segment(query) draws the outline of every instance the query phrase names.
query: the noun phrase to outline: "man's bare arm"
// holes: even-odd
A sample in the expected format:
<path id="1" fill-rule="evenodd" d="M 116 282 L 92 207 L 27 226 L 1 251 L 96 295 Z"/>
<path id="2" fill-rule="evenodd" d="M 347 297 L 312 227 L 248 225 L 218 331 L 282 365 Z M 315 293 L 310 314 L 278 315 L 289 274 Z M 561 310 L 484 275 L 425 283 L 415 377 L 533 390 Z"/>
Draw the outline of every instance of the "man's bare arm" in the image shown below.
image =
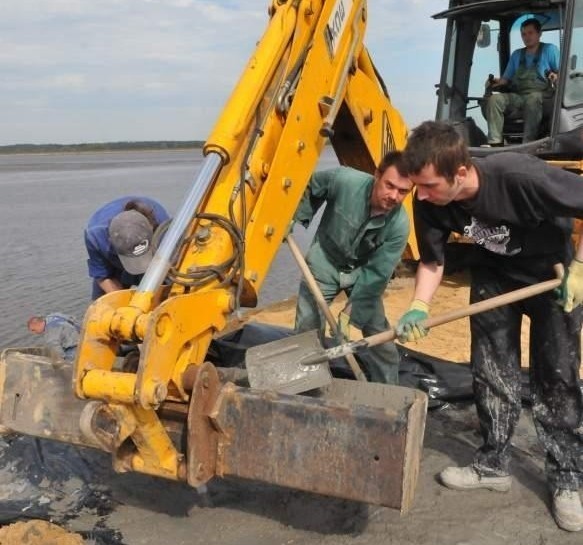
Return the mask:
<path id="1" fill-rule="evenodd" d="M 418 267 L 416 276 L 414 298 L 423 301 L 429 305 L 437 289 L 441 282 L 443 276 L 444 266 L 434 262 L 429 264 L 420 263 Z"/>
<path id="2" fill-rule="evenodd" d="M 109 278 L 105 278 L 97 282 L 100 288 L 106 293 L 117 291 L 123 289 L 123 287 L 119 281 L 115 279 Z"/>

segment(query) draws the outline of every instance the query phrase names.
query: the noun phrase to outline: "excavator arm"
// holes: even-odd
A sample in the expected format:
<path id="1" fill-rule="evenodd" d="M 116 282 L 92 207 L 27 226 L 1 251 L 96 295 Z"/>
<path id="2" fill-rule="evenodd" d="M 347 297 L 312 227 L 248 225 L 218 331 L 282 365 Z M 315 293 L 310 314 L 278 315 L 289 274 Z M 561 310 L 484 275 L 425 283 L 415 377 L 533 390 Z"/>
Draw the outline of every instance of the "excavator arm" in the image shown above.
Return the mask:
<path id="1" fill-rule="evenodd" d="M 199 485 L 216 475 L 233 475 L 406 509 L 411 502 L 421 446 L 426 400 L 424 394 L 403 388 L 339 381 L 321 398 L 282 395 L 239 387 L 221 378 L 219 371 L 205 360 L 211 339 L 225 327 L 230 316 L 241 307 L 255 305 L 260 290 L 324 146 L 331 141 L 341 164 L 372 172 L 386 151 L 403 147 L 407 128 L 392 104 L 363 43 L 368 14 L 365 0 L 273 0 L 269 8 L 270 21 L 204 147 L 204 159 L 197 177 L 166 232 L 148 270 L 136 289 L 108 293 L 92 304 L 86 314 L 72 378 L 76 402 L 41 428 L 22 423 L 7 409 L 0 412 L 2 424 L 14 430 L 96 447 L 111 452 L 116 470 L 142 472 Z M 141 350 L 137 372 L 119 369 L 117 352 L 123 343 L 136 343 Z M 4 381 L 3 406 L 12 402 L 17 389 L 25 389 L 10 372 Z M 8 352 L 2 361 L 6 367 L 9 359 L 32 361 L 21 353 Z M 65 415 L 72 432 L 64 438 L 61 426 Z M 28 386 L 31 399 L 45 397 Z M 265 455 L 261 463 L 254 457 L 259 447 Z M 315 451 L 326 451 L 326 459 L 315 459 Z M 351 477 L 363 472 L 357 483 Z"/>

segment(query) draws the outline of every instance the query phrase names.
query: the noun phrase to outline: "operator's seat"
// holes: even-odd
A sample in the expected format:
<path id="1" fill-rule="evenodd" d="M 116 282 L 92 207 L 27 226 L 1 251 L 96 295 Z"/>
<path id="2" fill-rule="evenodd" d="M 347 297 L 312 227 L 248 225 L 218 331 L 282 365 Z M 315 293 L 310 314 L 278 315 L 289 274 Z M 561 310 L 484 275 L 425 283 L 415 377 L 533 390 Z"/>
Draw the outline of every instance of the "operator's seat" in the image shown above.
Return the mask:
<path id="1" fill-rule="evenodd" d="M 524 131 L 524 118 L 519 114 L 515 115 L 511 114 L 505 116 L 502 134 L 505 142 L 509 144 L 521 144 Z M 542 118 L 539 129 L 538 138 L 542 138 L 549 135 L 554 103 L 554 97 L 553 97 L 543 99 L 543 105 Z"/>

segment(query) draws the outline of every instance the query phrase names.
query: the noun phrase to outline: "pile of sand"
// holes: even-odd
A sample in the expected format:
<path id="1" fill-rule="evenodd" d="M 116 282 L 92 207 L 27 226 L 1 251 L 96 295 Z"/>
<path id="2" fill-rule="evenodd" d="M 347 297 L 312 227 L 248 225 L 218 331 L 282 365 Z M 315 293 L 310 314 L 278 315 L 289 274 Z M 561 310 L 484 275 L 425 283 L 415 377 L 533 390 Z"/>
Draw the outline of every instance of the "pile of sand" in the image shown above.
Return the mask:
<path id="1" fill-rule="evenodd" d="M 60 527 L 45 521 L 39 520 L 33 520 L 26 522 L 19 522 L 0 528 L 0 545 L 84 545 L 84 541 L 81 535 L 70 533 Z"/>

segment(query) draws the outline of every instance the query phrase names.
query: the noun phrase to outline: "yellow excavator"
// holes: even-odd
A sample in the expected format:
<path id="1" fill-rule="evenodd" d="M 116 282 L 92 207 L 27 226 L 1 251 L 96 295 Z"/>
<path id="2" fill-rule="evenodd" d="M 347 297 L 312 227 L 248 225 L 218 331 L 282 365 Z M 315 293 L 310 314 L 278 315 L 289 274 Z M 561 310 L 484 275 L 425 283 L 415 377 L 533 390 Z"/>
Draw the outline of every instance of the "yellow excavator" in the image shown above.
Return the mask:
<path id="1" fill-rule="evenodd" d="M 315 395 L 286 395 L 233 383 L 225 370 L 206 361 L 210 341 L 224 329 L 235 310 L 256 305 L 257 296 L 323 148 L 330 141 L 341 164 L 372 172 L 387 151 L 404 147 L 407 131 L 363 43 L 368 15 L 366 0 L 271 0 L 267 27 L 205 144 L 203 164 L 163 238 L 139 287 L 106 294 L 87 308 L 74 368 L 57 365 L 41 352 L 10 348 L 3 351 L 0 367 L 0 424 L 13 432 L 96 448 L 109 452 L 116 472 L 134 471 L 200 486 L 213 477 L 233 476 L 407 510 L 412 503 L 420 460 L 427 402 L 426 394 L 412 389 L 338 379 Z M 140 357 L 136 372 L 119 367 L 118 349 L 127 343 L 139 345 Z"/>

